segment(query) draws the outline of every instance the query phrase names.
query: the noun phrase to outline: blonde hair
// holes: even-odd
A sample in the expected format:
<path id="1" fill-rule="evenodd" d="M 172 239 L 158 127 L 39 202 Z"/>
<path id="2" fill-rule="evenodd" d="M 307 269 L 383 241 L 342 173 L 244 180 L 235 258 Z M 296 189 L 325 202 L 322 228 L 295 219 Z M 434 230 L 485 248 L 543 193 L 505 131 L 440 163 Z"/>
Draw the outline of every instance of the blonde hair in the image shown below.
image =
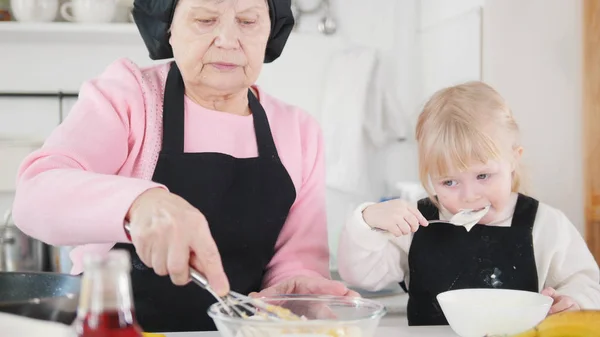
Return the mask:
<path id="1" fill-rule="evenodd" d="M 522 175 L 522 169 L 520 163 L 515 161 L 515 151 L 520 145 L 519 128 L 508 105 L 498 92 L 484 82 L 474 81 L 442 89 L 435 93 L 425 105 L 418 119 L 416 130 L 416 139 L 418 144 L 419 172 L 421 182 L 431 198 L 435 202 L 434 194 L 430 181 L 431 176 L 441 177 L 446 176 L 450 170 L 465 170 L 474 162 L 485 163 L 489 160 L 509 159 L 515 168 L 512 179 L 512 192 L 523 192 Z"/>

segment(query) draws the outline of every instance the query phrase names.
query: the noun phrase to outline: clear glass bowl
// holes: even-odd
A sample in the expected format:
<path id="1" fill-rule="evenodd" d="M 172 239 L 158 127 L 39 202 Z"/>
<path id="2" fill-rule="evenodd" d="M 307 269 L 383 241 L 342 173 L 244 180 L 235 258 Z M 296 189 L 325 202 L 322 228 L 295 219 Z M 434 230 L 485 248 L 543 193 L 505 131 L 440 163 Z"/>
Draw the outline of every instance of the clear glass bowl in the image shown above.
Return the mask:
<path id="1" fill-rule="evenodd" d="M 267 304 L 280 306 L 291 311 L 298 316 L 303 316 L 307 320 L 284 320 L 276 321 L 263 318 L 234 318 L 227 315 L 222 311 L 222 305 L 218 303 L 213 304 L 208 310 L 208 314 L 213 320 L 218 330 L 223 337 L 290 337 L 294 336 L 305 337 L 373 337 L 381 319 L 386 313 L 386 309 L 381 303 L 368 299 L 330 296 L 322 295 L 284 295 L 259 299 Z M 249 302 L 241 302 L 237 305 L 240 310 L 242 305 Z"/>

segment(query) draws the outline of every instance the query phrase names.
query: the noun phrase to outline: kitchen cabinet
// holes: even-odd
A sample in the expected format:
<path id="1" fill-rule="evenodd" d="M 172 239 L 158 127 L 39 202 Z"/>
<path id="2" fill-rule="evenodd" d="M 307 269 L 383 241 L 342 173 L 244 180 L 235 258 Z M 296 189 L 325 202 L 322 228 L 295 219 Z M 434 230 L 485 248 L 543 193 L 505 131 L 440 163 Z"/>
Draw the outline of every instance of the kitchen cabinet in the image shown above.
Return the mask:
<path id="1" fill-rule="evenodd" d="M 59 122 L 61 122 L 67 117 L 73 106 L 76 103 L 77 99 L 76 97 L 64 97 L 60 103 L 59 102 L 60 106 L 59 117 L 60 117 Z"/>
<path id="2" fill-rule="evenodd" d="M 4 139 L 0 138 L 0 156 L 2 164 L 0 166 L 0 192 L 10 193 L 14 191 L 16 187 L 16 178 L 19 166 L 28 154 L 40 147 L 42 142 L 31 139 L 20 139 L 8 138 Z"/>
<path id="3" fill-rule="evenodd" d="M 41 146 L 43 142 L 58 124 L 60 119 L 59 113 L 60 109 L 59 101 L 55 98 L 15 97 L 0 96 L 0 139 L 0 156 L 1 160 L 0 171 L 0 192 L 9 193 L 13 192 L 15 188 L 15 181 L 18 168 L 23 159 L 31 152 Z"/>
<path id="4" fill-rule="evenodd" d="M 54 97 L 5 97 L 0 94 L 0 133 L 0 139 L 7 138 L 29 138 L 37 140 L 42 140 L 46 138 L 56 126 L 59 121 L 60 101 Z"/>
<path id="5" fill-rule="evenodd" d="M 82 43 L 89 43 L 91 38 L 95 43 L 121 43 L 125 44 L 135 42 L 141 42 L 141 38 L 135 25 L 131 23 L 89 24 L 76 24 L 69 22 L 58 22 L 38 23 L 20 22 L 13 21 L 0 23 L 0 42 L 48 42 L 48 40 L 55 42 Z"/>
<path id="6" fill-rule="evenodd" d="M 2 52 L 0 67 L 0 92 L 77 92 L 84 81 L 96 77 L 110 64 L 120 58 L 128 58 L 142 66 L 162 62 L 149 60 L 147 51 L 135 25 L 127 23 L 97 24 L 77 24 L 65 22 L 39 23 L 0 22 L 0 48 Z"/>

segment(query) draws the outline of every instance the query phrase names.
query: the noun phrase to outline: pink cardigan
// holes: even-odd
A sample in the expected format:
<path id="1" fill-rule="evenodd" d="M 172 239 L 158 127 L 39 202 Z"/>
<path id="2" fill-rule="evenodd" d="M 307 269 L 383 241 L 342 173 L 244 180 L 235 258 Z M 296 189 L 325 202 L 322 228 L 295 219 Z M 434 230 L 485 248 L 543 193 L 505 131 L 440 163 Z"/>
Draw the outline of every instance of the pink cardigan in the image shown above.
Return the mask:
<path id="1" fill-rule="evenodd" d="M 161 144 L 162 126 L 162 101 L 168 66 L 164 64 L 143 68 L 126 59 L 121 59 L 112 64 L 96 78 L 83 84 L 79 99 L 64 122 L 49 136 L 42 148 L 26 157 L 19 170 L 16 195 L 13 207 L 15 224 L 26 234 L 52 245 L 78 246 L 72 250 L 73 274 L 82 273 L 82 255 L 87 252 L 107 252 L 117 242 L 128 242 L 123 229 L 124 217 L 134 199 L 145 190 L 159 185 L 151 181 Z M 275 143 L 282 161 L 295 185 L 297 197 L 277 242 L 275 255 L 269 264 L 264 283 L 265 288 L 295 275 L 305 275 L 329 277 L 329 256 L 325 208 L 325 168 L 321 130 L 315 120 L 299 108 L 286 104 L 255 87 L 268 117 Z M 251 116 L 240 116 L 206 109 L 185 98 L 185 152 L 221 152 L 240 158 L 257 156 L 256 140 Z"/>

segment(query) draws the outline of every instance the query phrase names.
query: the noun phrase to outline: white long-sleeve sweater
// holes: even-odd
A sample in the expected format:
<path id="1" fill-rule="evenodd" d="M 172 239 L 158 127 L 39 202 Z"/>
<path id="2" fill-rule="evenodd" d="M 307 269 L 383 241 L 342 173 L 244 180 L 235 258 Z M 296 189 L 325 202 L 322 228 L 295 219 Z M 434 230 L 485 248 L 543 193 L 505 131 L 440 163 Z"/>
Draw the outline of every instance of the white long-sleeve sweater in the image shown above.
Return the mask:
<path id="1" fill-rule="evenodd" d="M 560 294 L 570 296 L 584 309 L 600 309 L 600 271 L 598 265 L 581 235 L 562 211 L 540 202 L 532 234 L 535 258 L 540 290 L 546 287 L 552 287 Z M 362 218 L 362 211 L 372 203 L 363 203 L 353 212 L 342 231 L 338 251 L 338 267 L 341 278 L 349 285 L 372 291 L 377 291 L 394 282 L 404 281 L 410 289 L 408 255 L 412 239 L 412 234 L 395 238 L 372 230 Z M 513 209 L 517 199 L 515 194 L 511 212 L 500 221 L 489 225 L 510 227 L 512 220 Z M 448 220 L 450 215 L 443 211 L 439 215 L 441 220 Z"/>

